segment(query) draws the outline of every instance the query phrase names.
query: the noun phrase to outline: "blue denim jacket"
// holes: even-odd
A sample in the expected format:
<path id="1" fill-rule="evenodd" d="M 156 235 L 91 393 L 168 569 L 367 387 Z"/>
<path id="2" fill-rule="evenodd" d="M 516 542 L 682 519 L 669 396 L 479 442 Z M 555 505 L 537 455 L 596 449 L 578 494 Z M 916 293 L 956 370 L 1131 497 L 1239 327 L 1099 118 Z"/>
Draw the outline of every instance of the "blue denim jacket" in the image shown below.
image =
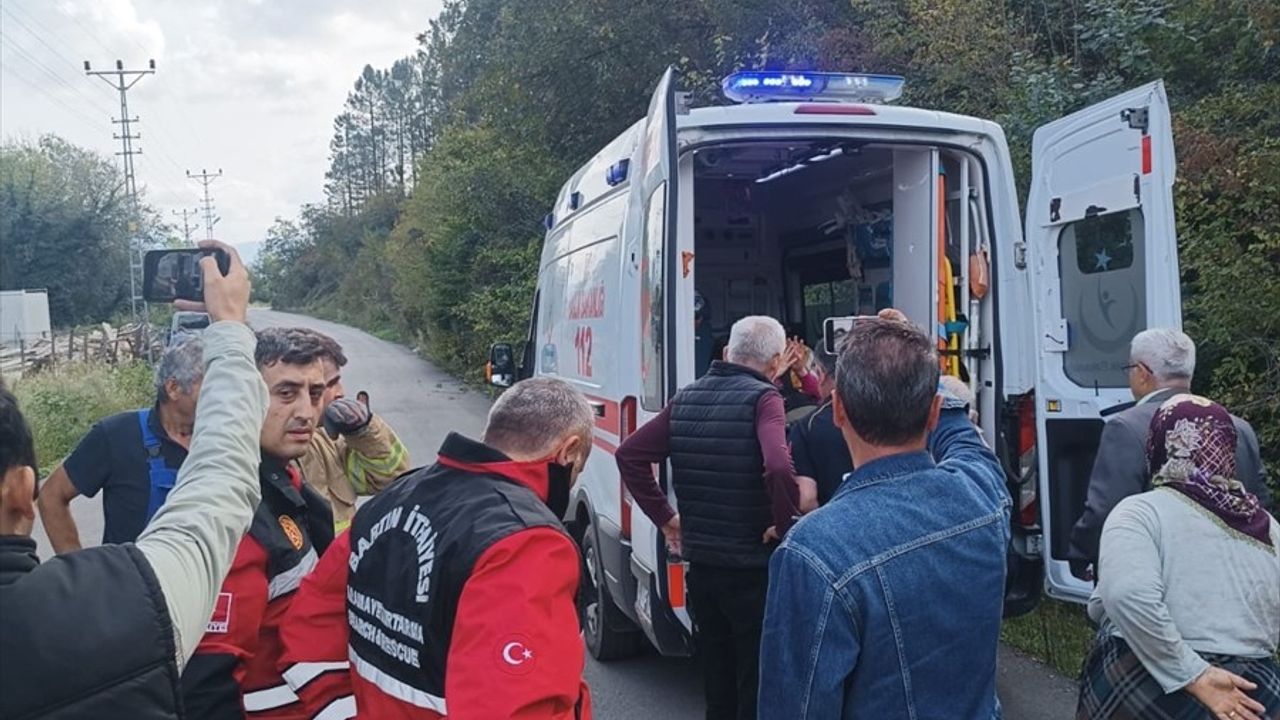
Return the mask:
<path id="1" fill-rule="evenodd" d="M 848 475 L 829 503 L 798 522 L 772 557 L 760 662 L 759 717 L 763 720 L 856 718 L 985 719 L 1001 717 L 995 687 L 997 647 L 1002 614 L 1011 503 L 1001 467 L 962 410 L 946 409 L 930 439 L 930 451 L 897 455 L 870 462 Z"/>

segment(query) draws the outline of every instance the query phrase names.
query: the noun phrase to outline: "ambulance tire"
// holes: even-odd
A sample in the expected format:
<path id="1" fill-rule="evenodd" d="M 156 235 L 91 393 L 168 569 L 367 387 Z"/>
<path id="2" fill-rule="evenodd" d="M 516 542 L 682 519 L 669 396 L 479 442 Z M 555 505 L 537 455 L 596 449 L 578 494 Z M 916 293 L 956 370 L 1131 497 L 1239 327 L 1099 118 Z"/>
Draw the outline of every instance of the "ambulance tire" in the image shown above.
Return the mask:
<path id="1" fill-rule="evenodd" d="M 644 635 L 614 602 L 609 592 L 597 546 L 596 532 L 593 525 L 586 525 L 581 542 L 584 569 L 582 573 L 580 618 L 587 648 L 594 658 L 601 661 L 618 660 L 634 656 L 642 650 L 646 639 Z"/>

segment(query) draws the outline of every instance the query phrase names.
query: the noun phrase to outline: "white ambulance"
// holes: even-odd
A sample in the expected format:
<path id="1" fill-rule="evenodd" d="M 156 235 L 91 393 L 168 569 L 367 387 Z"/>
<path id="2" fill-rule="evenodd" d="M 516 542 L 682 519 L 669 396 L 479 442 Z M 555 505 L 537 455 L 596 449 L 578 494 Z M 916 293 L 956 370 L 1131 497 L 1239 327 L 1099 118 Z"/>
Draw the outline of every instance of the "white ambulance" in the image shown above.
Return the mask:
<path id="1" fill-rule="evenodd" d="M 734 105 L 688 109 L 669 69 L 659 82 L 646 116 L 607 145 L 567 181 L 545 222 L 547 230 L 531 321 L 519 368 L 493 368 L 496 377 L 560 376 L 583 390 L 596 410 L 595 449 L 575 490 L 567 517 L 585 558 L 583 622 L 589 649 L 600 660 L 626 656 L 647 640 L 665 655 L 691 651 L 683 565 L 669 560 L 660 533 L 623 490 L 613 456 L 618 445 L 704 370 L 706 337 L 723 338 L 738 317 L 767 313 L 816 345 L 827 317 L 870 314 L 892 305 L 926 328 L 937 328 L 944 369 L 971 383 L 983 432 L 1004 463 L 1014 504 L 1007 613 L 1029 611 L 1044 590 L 1054 597 L 1083 601 L 1091 585 L 1072 576 L 1067 562 L 1069 533 L 1080 513 L 1105 411 L 1132 399 L 1127 383 L 1128 344 L 1145 327 L 1181 327 L 1180 294 L 1172 196 L 1175 167 L 1169 108 L 1161 82 L 1142 87 L 1044 126 L 1033 135 L 1033 177 L 1023 224 L 1005 133 L 992 121 L 887 104 L 901 93 L 901 77 L 791 72 L 744 72 L 726 78 L 722 86 Z M 494 345 L 498 365 L 512 365 L 513 347 Z M 670 467 L 655 467 L 669 493 Z M 695 297 L 703 308 L 695 329 Z"/>

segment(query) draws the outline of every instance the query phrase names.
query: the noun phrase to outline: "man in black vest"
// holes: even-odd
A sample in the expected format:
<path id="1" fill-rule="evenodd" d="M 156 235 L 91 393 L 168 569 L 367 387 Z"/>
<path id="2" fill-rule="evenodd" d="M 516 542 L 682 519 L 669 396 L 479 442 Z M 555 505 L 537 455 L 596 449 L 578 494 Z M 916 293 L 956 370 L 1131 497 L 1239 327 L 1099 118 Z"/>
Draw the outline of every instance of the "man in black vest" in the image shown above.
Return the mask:
<path id="1" fill-rule="evenodd" d="M 282 632 L 286 661 L 283 671 L 310 716 L 336 716 L 336 709 L 358 707 L 361 718 L 501 718 L 515 720 L 575 720 L 590 717 L 589 695 L 582 679 L 585 658 L 575 602 L 581 564 L 576 547 L 561 525 L 572 485 L 585 463 L 592 441 L 594 416 L 586 399 L 568 383 L 550 377 L 522 381 L 505 392 L 491 408 L 482 443 L 451 433 L 441 447 L 436 463 L 405 475 L 357 510 L 348 533 L 341 534 L 299 591 Z"/>
<path id="2" fill-rule="evenodd" d="M 40 565 L 30 533 L 35 515 L 36 461 L 31 434 L 11 395 L 0 388 L 0 718 L 182 718 L 178 676 L 194 650 L 213 611 L 215 597 L 261 496 L 257 476 L 259 435 L 267 405 L 267 391 L 253 361 L 255 337 L 244 323 L 250 288 L 247 272 L 232 247 L 206 240 L 204 247 L 220 247 L 232 257 L 229 275 L 222 277 L 212 256 L 203 260 L 205 304 L 213 322 L 204 334 L 204 382 L 188 457 L 166 502 L 135 543 L 105 545 L 64 554 Z"/>
<path id="3" fill-rule="evenodd" d="M 694 642 L 703 664 L 708 720 L 756 718 L 759 649 L 767 586 L 767 566 L 774 546 L 764 538 L 784 535 L 798 513 L 798 486 L 787 445 L 783 399 L 771 380 L 782 366 L 787 343 L 783 327 L 773 318 L 754 316 L 737 321 L 731 330 L 725 361 L 714 361 L 708 373 L 679 392 L 661 413 L 624 441 L 615 455 L 622 479 L 646 515 L 662 529 L 670 550 L 689 560 L 689 605 L 694 617 Z M 678 515 L 652 474 L 651 465 L 671 459 L 672 482 L 680 510 Z"/>

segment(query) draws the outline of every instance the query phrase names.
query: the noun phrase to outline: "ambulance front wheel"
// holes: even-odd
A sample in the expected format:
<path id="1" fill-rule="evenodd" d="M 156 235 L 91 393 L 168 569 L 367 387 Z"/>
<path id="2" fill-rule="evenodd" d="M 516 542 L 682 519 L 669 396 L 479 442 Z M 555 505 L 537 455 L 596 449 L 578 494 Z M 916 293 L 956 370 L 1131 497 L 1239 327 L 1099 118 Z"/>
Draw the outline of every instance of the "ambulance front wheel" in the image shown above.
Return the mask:
<path id="1" fill-rule="evenodd" d="M 581 543 L 584 567 L 581 597 L 580 619 L 587 647 L 592 656 L 598 660 L 605 661 L 627 658 L 638 654 L 643 647 L 645 637 L 615 604 L 608 590 L 598 549 L 594 525 L 588 525 L 584 531 Z"/>

